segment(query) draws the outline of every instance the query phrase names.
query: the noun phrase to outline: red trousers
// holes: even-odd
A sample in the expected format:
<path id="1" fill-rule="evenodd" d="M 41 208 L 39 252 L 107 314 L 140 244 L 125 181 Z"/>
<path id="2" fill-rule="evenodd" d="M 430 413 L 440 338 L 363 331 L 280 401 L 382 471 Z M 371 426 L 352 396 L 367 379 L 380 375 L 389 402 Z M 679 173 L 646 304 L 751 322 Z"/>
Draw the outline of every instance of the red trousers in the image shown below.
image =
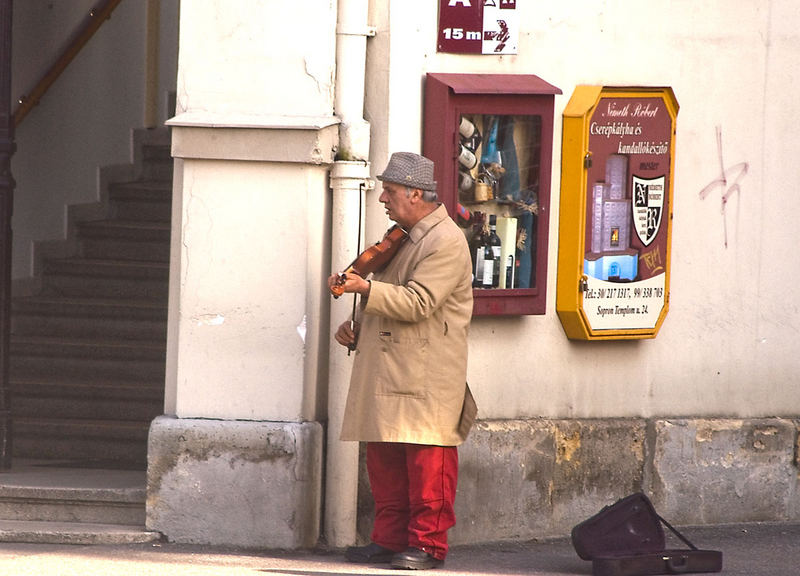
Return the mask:
<path id="1" fill-rule="evenodd" d="M 454 503 L 456 492 L 458 469 L 458 451 L 453 445 L 449 447 L 395 443 L 367 443 L 367 468 L 372 492 L 375 503 L 375 518 L 371 541 L 384 547 L 398 552 L 410 547 L 419 548 L 438 559 L 444 559 L 448 551 L 447 530 L 455 525 Z"/>

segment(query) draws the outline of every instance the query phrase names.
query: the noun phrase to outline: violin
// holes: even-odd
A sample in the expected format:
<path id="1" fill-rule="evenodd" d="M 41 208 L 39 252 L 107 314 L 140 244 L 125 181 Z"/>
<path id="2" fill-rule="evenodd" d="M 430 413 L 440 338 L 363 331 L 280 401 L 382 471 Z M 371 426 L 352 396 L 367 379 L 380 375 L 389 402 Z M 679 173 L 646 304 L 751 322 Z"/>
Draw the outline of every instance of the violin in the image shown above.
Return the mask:
<path id="1" fill-rule="evenodd" d="M 408 238 L 408 233 L 398 225 L 394 225 L 388 230 L 383 239 L 365 250 L 339 275 L 337 282 L 330 289 L 335 299 L 344 294 L 344 285 L 347 273 L 355 273 L 364 278 L 371 273 L 376 272 L 384 268 Z"/>

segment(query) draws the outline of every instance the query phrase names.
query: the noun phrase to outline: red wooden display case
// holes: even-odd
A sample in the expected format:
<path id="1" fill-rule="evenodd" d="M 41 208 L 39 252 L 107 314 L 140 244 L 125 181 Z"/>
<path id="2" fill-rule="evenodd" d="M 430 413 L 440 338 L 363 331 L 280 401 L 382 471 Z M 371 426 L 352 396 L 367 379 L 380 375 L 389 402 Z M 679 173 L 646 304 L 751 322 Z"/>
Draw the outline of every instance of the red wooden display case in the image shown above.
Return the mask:
<path id="1" fill-rule="evenodd" d="M 425 86 L 423 154 L 434 161 L 439 197 L 455 220 L 459 221 L 457 210 L 460 205 L 471 213 L 495 214 L 505 231 L 503 263 L 508 262 L 512 272 L 501 274 L 501 288 L 475 288 L 474 293 L 474 316 L 544 314 L 546 309 L 547 260 L 555 94 L 562 94 L 560 89 L 533 75 L 428 73 Z M 479 139 L 465 137 L 470 125 L 480 132 Z M 469 240 L 472 234 L 472 225 L 464 230 Z"/>

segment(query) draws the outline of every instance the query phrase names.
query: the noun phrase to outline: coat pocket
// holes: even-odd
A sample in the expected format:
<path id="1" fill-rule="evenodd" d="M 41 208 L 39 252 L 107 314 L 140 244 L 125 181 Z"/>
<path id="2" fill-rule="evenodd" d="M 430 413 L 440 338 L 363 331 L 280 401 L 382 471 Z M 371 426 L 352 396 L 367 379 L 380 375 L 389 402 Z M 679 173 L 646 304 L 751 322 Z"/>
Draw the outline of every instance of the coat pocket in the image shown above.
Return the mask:
<path id="1" fill-rule="evenodd" d="M 425 376 L 428 356 L 428 339 L 410 338 L 398 338 L 384 337 L 380 347 L 380 359 L 376 376 L 376 394 L 381 395 L 406 396 L 410 397 L 421 398 L 426 396 L 427 385 Z"/>

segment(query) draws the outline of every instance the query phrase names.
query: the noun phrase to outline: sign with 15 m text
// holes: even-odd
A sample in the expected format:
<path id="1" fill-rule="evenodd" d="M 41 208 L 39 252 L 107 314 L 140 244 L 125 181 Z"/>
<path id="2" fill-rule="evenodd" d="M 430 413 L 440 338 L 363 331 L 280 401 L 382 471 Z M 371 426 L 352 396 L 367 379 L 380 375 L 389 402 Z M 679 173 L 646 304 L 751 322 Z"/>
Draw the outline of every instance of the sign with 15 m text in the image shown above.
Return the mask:
<path id="1" fill-rule="evenodd" d="M 516 54 L 519 32 L 516 5 L 516 0 L 440 0 L 439 7 L 438 41 L 437 48 L 439 52 L 470 54 Z"/>

